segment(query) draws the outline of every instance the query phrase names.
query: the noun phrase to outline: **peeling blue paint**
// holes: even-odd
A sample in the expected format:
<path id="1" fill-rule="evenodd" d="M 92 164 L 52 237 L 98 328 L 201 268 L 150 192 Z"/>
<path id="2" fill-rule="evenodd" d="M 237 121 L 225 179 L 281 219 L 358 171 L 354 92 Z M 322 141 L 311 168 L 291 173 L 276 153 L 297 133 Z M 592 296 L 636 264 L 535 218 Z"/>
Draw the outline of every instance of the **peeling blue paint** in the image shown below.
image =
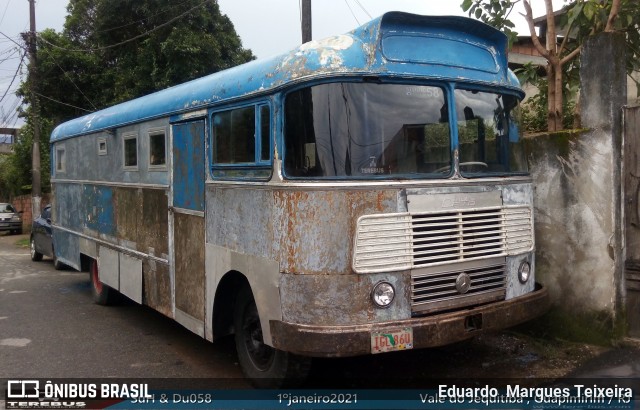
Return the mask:
<path id="1" fill-rule="evenodd" d="M 428 78 L 459 81 L 466 81 L 509 89 L 522 96 L 517 80 L 507 68 L 506 38 L 502 33 L 483 23 L 468 18 L 451 16 L 420 16 L 392 11 L 346 34 L 304 44 L 288 53 L 267 59 L 254 61 L 96 112 L 60 125 L 52 133 L 51 142 L 156 118 L 174 115 L 228 101 L 272 92 L 277 89 L 320 78 L 374 75 L 380 78 Z M 446 43 L 445 57 L 433 57 L 443 53 L 443 42 Z"/>
<path id="2" fill-rule="evenodd" d="M 85 226 L 90 229 L 106 235 L 114 236 L 116 232 L 116 226 L 114 214 L 113 192 L 111 187 L 91 185 L 83 185 L 83 198 L 84 210 Z"/>

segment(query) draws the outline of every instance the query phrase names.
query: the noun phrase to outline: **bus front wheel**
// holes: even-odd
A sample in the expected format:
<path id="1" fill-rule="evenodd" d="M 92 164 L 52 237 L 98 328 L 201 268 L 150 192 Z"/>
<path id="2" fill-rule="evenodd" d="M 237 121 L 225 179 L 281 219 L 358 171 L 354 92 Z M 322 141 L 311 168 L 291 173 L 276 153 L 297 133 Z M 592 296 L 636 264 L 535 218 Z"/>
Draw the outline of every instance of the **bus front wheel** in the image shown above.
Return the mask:
<path id="1" fill-rule="evenodd" d="M 117 293 L 115 290 L 104 284 L 100 281 L 98 265 L 97 260 L 93 259 L 91 262 L 90 274 L 91 278 L 92 292 L 93 299 L 96 304 L 103 305 L 111 305 L 116 303 L 117 299 Z"/>
<path id="2" fill-rule="evenodd" d="M 236 301 L 234 313 L 235 342 L 239 362 L 244 375 L 258 388 L 277 388 L 301 383 L 307 376 L 310 370 L 311 358 L 295 355 L 264 344 L 260 320 L 254 298 L 249 288 L 244 288 L 240 292 Z"/>

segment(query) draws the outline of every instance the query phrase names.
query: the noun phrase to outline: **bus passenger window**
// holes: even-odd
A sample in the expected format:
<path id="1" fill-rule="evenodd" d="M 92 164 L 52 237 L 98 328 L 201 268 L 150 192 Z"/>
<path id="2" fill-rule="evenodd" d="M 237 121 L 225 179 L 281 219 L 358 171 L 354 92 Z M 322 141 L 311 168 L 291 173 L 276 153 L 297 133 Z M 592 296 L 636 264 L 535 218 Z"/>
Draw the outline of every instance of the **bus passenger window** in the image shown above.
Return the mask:
<path id="1" fill-rule="evenodd" d="M 57 147 L 55 153 L 56 151 L 56 172 L 65 172 L 66 166 L 66 158 L 65 149 L 62 145 L 62 147 Z"/>
<path id="2" fill-rule="evenodd" d="M 153 167 L 161 167 L 166 165 L 166 150 L 165 135 L 164 131 L 157 132 L 150 132 L 149 137 L 149 150 L 150 154 L 149 159 L 149 165 Z"/>
<path id="3" fill-rule="evenodd" d="M 214 114 L 213 119 L 213 132 L 214 140 L 213 155 L 214 163 L 219 164 L 230 164 L 255 163 L 255 106 L 250 106 L 218 113 Z"/>
<path id="4" fill-rule="evenodd" d="M 137 159 L 137 135 L 133 134 L 133 135 L 123 135 L 124 159 L 123 163 L 125 168 L 136 168 L 138 164 Z"/>
<path id="5" fill-rule="evenodd" d="M 261 126 L 260 135 L 261 139 L 260 160 L 262 162 L 271 160 L 271 146 L 270 142 L 271 140 L 270 113 L 270 109 L 268 105 L 261 105 L 260 108 L 260 128 Z"/>

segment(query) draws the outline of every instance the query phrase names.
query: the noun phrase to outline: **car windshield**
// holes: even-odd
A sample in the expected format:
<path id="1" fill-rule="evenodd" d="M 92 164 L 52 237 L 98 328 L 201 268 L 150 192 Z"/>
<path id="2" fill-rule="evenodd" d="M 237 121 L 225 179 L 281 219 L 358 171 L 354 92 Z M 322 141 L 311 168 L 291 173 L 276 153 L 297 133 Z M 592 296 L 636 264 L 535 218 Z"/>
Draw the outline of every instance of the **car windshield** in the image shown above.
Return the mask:
<path id="1" fill-rule="evenodd" d="M 0 204 L 0 213 L 14 213 L 16 212 L 12 205 L 8 204 Z"/>
<path id="2" fill-rule="evenodd" d="M 440 170 L 451 163 L 451 150 L 449 120 L 445 92 L 440 87 L 409 85 L 365 83 L 330 83 L 307 88 L 287 94 L 285 105 L 285 175 L 291 177 L 334 178 L 338 177 L 357 178 L 399 178 L 414 175 L 431 178 L 442 178 L 448 176 Z"/>

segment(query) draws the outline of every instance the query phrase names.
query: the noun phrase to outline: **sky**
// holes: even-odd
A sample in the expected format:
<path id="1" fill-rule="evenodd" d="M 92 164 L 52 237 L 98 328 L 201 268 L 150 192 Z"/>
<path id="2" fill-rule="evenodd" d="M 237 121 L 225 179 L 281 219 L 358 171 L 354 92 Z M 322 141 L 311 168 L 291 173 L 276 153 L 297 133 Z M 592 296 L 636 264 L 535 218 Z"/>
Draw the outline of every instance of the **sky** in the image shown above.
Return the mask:
<path id="1" fill-rule="evenodd" d="M 259 59 L 290 51 L 301 43 L 299 0 L 218 0 L 222 14 L 228 15 L 241 39 L 245 48 L 250 48 Z M 347 32 L 388 11 L 401 11 L 427 15 L 465 15 L 460 6 L 461 0 L 312 0 L 312 33 L 314 40 Z M 26 71 L 26 62 L 20 66 L 20 51 L 16 43 L 22 43 L 20 33 L 29 30 L 29 0 L 0 0 L 0 97 L 7 93 L 0 103 L 0 127 L 9 126 L 20 126 L 23 122 L 14 114 L 19 102 L 14 93 Z M 40 31 L 46 28 L 52 28 L 60 32 L 63 27 L 68 0 L 36 0 L 36 29 Z M 520 33 L 527 34 L 527 26 L 518 13 L 523 10 L 515 10 L 511 17 Z M 531 0 L 534 15 L 538 16 L 544 14 L 544 0 Z M 556 10 L 562 6 L 563 0 L 553 0 Z M 13 80 L 16 71 L 19 75 Z"/>

